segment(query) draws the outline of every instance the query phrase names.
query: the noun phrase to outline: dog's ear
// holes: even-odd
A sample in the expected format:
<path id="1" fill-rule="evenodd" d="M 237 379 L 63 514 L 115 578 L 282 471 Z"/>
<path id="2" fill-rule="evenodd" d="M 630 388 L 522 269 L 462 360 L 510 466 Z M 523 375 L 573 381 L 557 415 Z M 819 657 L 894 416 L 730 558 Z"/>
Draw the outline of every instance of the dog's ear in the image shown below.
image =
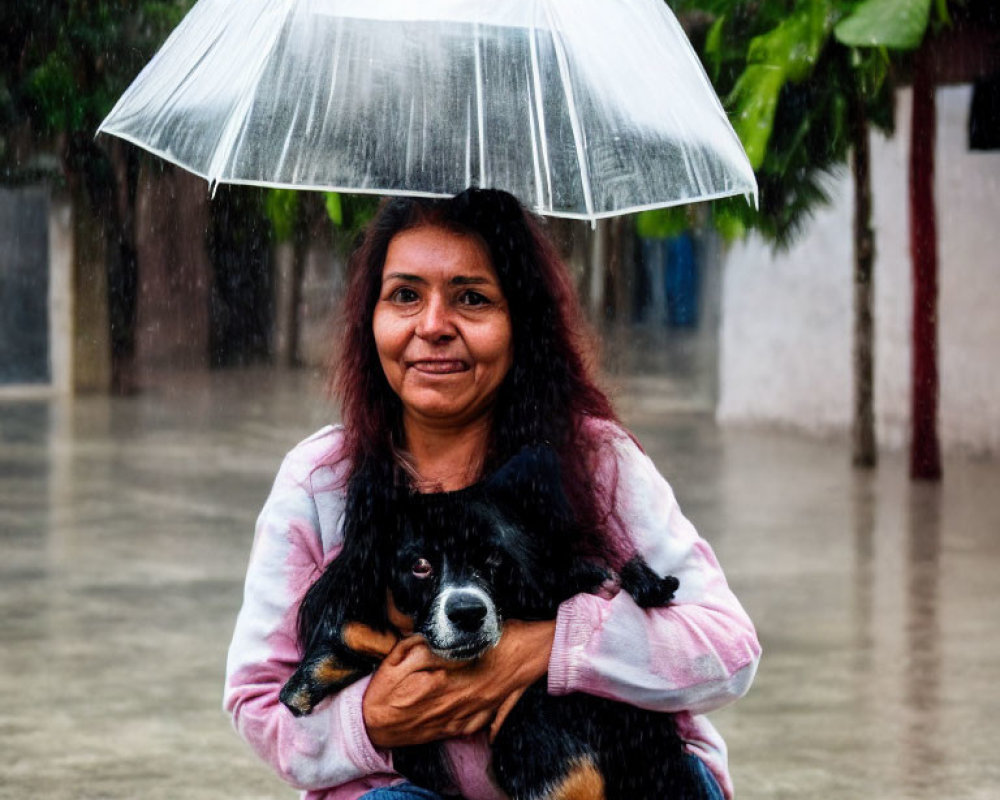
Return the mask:
<path id="1" fill-rule="evenodd" d="M 560 462 L 557 453 L 550 446 L 538 445 L 524 448 L 485 481 L 484 488 L 486 495 L 501 507 L 513 513 L 528 524 L 543 517 L 547 522 L 546 528 L 557 522 L 567 523 L 572 515 L 562 486 Z"/>
<path id="2" fill-rule="evenodd" d="M 395 491 L 391 475 L 378 474 L 377 470 L 362 466 L 351 478 L 348 484 L 345 510 L 344 539 L 341 551 L 306 593 L 300 606 L 298 620 L 299 645 L 303 652 L 310 650 L 315 641 L 337 636 L 344 621 L 359 621 L 383 630 L 389 625 L 385 603 L 387 585 L 387 550 L 392 537 L 391 529 L 397 524 L 394 499 Z"/>

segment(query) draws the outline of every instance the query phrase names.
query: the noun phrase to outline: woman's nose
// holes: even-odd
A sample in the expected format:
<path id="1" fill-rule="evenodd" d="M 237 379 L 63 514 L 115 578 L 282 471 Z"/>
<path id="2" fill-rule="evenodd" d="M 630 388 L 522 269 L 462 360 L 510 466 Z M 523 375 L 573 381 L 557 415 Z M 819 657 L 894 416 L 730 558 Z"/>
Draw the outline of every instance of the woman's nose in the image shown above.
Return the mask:
<path id="1" fill-rule="evenodd" d="M 417 323 L 416 334 L 422 338 L 434 340 L 455 335 L 455 331 L 449 308 L 444 298 L 431 296 L 421 313 Z"/>

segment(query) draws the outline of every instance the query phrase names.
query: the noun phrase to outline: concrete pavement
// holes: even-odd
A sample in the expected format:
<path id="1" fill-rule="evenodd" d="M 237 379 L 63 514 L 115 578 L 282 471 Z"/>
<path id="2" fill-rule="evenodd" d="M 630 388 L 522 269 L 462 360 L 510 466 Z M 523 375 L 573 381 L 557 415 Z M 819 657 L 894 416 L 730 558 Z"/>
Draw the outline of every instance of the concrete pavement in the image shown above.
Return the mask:
<path id="1" fill-rule="evenodd" d="M 331 417 L 309 372 L 238 371 L 185 376 L 130 399 L 0 400 L 0 798 L 214 799 L 294 797 L 249 752 L 220 710 L 225 653 L 241 594 L 253 523 L 284 451 Z M 711 716 L 727 738 L 739 798 L 983 800 L 1000 796 L 1000 766 L 994 751 L 1000 736 L 1000 463 L 948 459 L 942 486 L 910 484 L 904 457 L 888 455 L 874 474 L 852 471 L 846 443 L 817 441 L 775 432 L 719 430 L 705 414 L 671 414 L 664 405 L 625 395 L 622 405 L 638 437 L 672 483 L 687 515 L 714 546 L 733 586 L 757 624 L 766 653 L 755 686 L 743 701 Z"/>

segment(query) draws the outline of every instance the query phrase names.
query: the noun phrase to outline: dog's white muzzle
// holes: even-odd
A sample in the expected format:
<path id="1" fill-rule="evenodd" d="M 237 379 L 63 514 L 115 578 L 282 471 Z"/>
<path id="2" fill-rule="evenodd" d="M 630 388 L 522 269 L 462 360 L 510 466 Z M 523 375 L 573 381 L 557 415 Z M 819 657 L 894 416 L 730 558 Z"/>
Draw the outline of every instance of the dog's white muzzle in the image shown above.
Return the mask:
<path id="1" fill-rule="evenodd" d="M 501 626 L 494 602 L 487 592 L 473 584 L 443 587 L 433 602 L 424 633 L 433 652 L 442 657 L 457 660 L 466 660 L 476 658 L 500 640 Z"/>

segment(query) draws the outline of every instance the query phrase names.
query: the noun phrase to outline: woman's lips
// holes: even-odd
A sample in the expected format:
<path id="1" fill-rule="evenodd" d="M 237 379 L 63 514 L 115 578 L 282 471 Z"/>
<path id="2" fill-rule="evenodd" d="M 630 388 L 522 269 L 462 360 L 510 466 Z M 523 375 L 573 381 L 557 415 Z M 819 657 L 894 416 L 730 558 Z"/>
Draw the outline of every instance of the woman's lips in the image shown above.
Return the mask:
<path id="1" fill-rule="evenodd" d="M 421 360 L 410 362 L 409 366 L 414 369 L 424 374 L 437 375 L 445 375 L 467 371 L 470 367 L 467 363 L 461 360 L 435 359 L 430 360 Z"/>

